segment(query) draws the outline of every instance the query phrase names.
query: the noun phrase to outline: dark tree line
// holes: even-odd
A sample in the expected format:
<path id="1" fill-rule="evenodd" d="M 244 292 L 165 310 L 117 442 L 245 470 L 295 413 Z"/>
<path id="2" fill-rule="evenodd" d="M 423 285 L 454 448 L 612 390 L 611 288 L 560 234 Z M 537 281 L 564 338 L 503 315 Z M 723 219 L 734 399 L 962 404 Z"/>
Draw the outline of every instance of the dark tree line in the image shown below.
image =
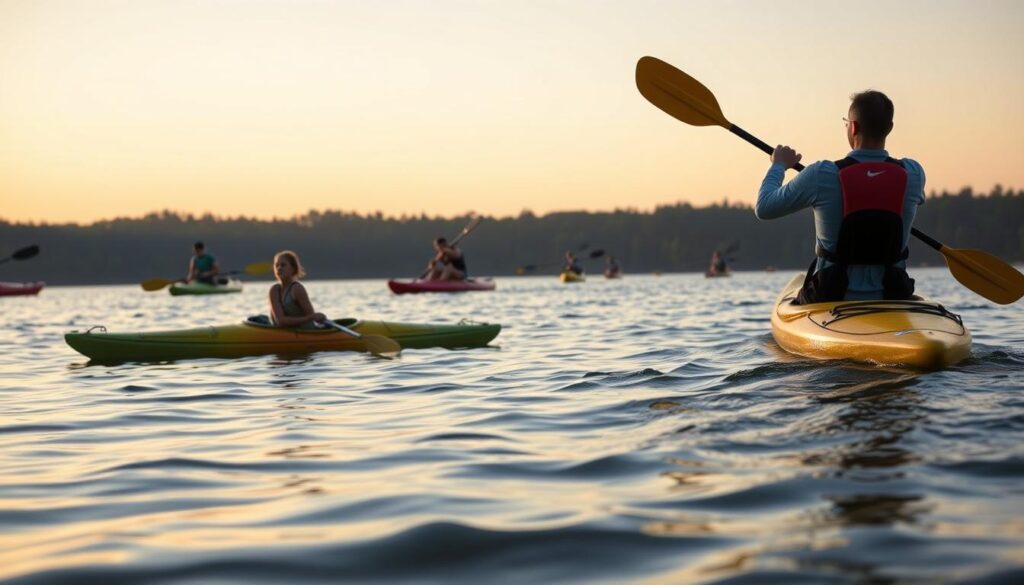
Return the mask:
<path id="1" fill-rule="evenodd" d="M 38 243 L 43 251 L 36 259 L 0 265 L 0 281 L 45 280 L 52 284 L 89 284 L 130 283 L 154 276 L 173 277 L 184 273 L 194 240 L 203 240 L 225 270 L 240 269 L 250 263 L 269 260 L 276 251 L 289 248 L 299 253 L 311 278 L 410 277 L 420 272 L 431 253 L 430 240 L 439 235 L 455 236 L 468 221 L 468 217 L 389 216 L 315 211 L 286 221 L 183 215 L 170 212 L 153 213 L 141 218 L 107 220 L 90 225 L 0 223 L 0 256 L 5 257 L 21 246 Z M 699 208 L 686 204 L 663 206 L 654 211 L 566 212 L 537 216 L 525 211 L 517 217 L 487 218 L 463 243 L 471 272 L 478 275 L 510 275 L 523 265 L 558 262 L 565 250 L 588 246 L 587 250 L 602 249 L 618 257 L 626 273 L 703 271 L 713 250 L 731 248 L 732 265 L 735 270 L 760 270 L 772 265 L 780 269 L 804 269 L 813 253 L 813 224 L 810 210 L 774 221 L 758 221 L 749 206 L 722 204 Z M 932 194 L 919 212 L 915 226 L 950 246 L 982 249 L 1010 261 L 1024 261 L 1024 191 L 1006 191 L 997 186 L 991 193 L 978 197 L 969 188 L 955 194 Z M 942 256 L 913 239 L 911 246 L 911 265 L 942 265 Z M 553 267 L 537 269 L 536 273 L 555 273 Z M 599 270 L 601 261 L 593 260 L 589 269 Z"/>

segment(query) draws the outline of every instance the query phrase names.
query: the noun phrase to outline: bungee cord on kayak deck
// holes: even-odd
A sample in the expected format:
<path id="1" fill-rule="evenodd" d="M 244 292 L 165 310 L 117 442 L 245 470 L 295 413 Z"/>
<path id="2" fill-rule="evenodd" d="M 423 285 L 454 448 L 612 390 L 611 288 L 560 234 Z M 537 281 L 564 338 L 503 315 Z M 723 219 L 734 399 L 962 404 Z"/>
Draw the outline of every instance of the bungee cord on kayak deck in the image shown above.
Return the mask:
<path id="1" fill-rule="evenodd" d="M 948 318 L 954 321 L 959 325 L 963 325 L 961 316 L 950 311 L 940 304 L 936 303 L 925 304 L 919 301 L 884 301 L 876 303 L 869 301 L 863 301 L 834 307 L 828 313 L 835 318 L 822 322 L 822 325 L 828 325 L 846 319 L 866 315 L 886 313 L 914 313 L 934 315 Z"/>

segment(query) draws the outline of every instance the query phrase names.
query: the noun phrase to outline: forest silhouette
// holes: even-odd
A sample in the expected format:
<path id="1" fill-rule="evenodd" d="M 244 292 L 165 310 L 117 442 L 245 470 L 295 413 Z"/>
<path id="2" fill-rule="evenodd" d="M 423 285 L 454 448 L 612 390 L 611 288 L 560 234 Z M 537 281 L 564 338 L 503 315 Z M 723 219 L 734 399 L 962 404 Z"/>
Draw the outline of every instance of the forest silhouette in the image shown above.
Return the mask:
<path id="1" fill-rule="evenodd" d="M 457 235 L 471 217 L 386 216 L 380 213 L 366 215 L 337 211 L 314 211 L 289 219 L 217 218 L 164 211 L 139 218 L 120 218 L 86 225 L 0 222 L 0 254 L 9 254 L 21 247 L 37 243 L 42 251 L 36 259 L 0 266 L 0 281 L 44 280 L 51 284 L 100 284 L 135 283 L 152 276 L 184 276 L 193 241 L 203 240 L 225 270 L 240 269 L 250 263 L 269 260 L 276 251 L 289 248 L 299 253 L 311 279 L 362 278 L 410 278 L 420 273 L 431 254 L 432 238 Z M 724 203 L 697 208 L 685 203 L 662 206 L 648 212 L 626 209 L 607 212 L 560 212 L 537 216 L 526 210 L 515 217 L 489 217 L 462 243 L 472 275 L 513 276 L 519 266 L 548 264 L 528 274 L 553 274 L 565 250 L 602 250 L 618 259 L 626 274 L 704 271 L 713 250 L 729 250 L 733 270 L 805 269 L 814 251 L 813 219 L 809 210 L 773 221 L 758 221 L 749 205 Z M 915 226 L 949 246 L 981 249 L 1012 262 L 1024 261 L 1024 191 L 1005 191 L 998 185 L 989 194 L 977 195 L 968 187 L 957 193 L 932 193 L 918 212 Z M 910 266 L 944 265 L 941 255 L 912 238 Z M 589 270 L 598 272 L 604 260 L 590 260 Z"/>

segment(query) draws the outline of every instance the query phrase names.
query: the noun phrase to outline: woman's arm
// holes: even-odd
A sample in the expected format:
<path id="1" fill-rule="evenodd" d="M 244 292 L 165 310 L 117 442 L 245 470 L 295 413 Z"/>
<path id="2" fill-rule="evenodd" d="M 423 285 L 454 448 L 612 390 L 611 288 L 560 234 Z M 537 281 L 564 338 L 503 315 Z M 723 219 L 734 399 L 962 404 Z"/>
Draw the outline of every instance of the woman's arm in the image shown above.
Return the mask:
<path id="1" fill-rule="evenodd" d="M 308 315 L 307 321 L 310 320 L 317 322 L 321 322 L 327 320 L 326 316 L 322 313 L 315 311 L 308 296 L 307 292 L 301 283 L 297 283 L 293 288 L 293 297 L 305 315 Z"/>

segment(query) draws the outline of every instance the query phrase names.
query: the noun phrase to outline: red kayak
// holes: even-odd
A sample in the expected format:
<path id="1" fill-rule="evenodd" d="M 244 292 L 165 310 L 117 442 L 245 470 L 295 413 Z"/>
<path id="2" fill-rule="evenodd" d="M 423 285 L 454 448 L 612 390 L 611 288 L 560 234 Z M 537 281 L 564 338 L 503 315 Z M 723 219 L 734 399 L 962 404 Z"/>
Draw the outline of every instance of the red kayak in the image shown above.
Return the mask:
<path id="1" fill-rule="evenodd" d="M 457 281 L 445 280 L 423 280 L 419 279 L 402 281 L 396 280 L 388 280 L 388 286 L 392 292 L 396 294 L 435 292 L 491 291 L 495 289 L 496 285 L 495 281 L 489 278 L 483 279 L 469 279 Z"/>
<path id="2" fill-rule="evenodd" d="M 18 283 L 0 282 L 0 296 L 35 295 L 45 286 L 45 282 Z"/>

